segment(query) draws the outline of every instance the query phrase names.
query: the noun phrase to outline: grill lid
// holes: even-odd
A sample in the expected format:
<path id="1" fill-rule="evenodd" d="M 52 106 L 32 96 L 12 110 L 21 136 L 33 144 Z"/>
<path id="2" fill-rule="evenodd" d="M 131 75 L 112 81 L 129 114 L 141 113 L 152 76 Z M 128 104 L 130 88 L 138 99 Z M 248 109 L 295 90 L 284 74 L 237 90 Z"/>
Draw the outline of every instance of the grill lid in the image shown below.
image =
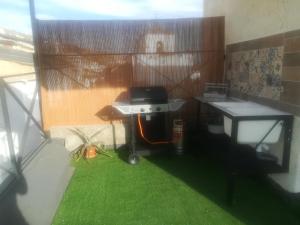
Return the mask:
<path id="1" fill-rule="evenodd" d="M 163 87 L 158 86 L 154 87 L 134 87 L 130 88 L 130 100 L 131 104 L 164 104 L 168 103 L 168 95 L 166 89 Z"/>

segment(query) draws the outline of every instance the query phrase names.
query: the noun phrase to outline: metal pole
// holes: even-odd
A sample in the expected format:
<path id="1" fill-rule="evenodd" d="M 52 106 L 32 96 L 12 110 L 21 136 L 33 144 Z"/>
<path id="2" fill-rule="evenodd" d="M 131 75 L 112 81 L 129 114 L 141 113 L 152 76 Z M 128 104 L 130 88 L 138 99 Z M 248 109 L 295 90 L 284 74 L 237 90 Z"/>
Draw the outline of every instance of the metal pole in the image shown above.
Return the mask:
<path id="1" fill-rule="evenodd" d="M 36 45 L 35 47 L 36 39 L 36 16 L 35 7 L 34 0 L 29 0 L 30 17 L 31 18 L 32 34 L 32 35 L 34 46 L 33 46 L 35 50 Z"/>
<path id="2" fill-rule="evenodd" d="M 38 27 L 38 23 L 36 17 L 35 5 L 34 0 L 29 0 L 29 4 L 31 23 L 32 30 L 33 46 L 34 50 L 33 61 L 35 70 L 36 78 L 36 84 L 38 88 L 38 95 L 40 112 L 41 120 L 41 127 L 44 128 L 44 123 L 42 110 L 43 108 L 42 107 L 41 88 L 40 81 L 41 79 L 40 74 L 40 65 L 41 65 L 40 61 L 40 57 L 38 43 L 37 33 Z"/>
<path id="3" fill-rule="evenodd" d="M 133 165 L 138 163 L 139 159 L 139 156 L 137 155 L 136 148 L 136 137 L 135 139 L 136 131 L 136 118 L 133 114 L 130 116 L 131 128 L 131 143 L 129 151 L 129 157 L 128 162 Z"/>

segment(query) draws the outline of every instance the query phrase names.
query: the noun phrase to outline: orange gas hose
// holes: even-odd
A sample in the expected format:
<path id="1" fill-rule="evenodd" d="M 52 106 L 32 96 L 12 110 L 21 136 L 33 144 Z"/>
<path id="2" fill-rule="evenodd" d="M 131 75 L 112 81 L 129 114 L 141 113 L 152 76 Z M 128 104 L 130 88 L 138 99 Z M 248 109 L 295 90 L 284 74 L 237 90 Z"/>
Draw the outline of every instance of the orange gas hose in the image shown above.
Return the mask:
<path id="1" fill-rule="evenodd" d="M 143 129 L 141 121 L 141 116 L 142 115 L 138 114 L 138 122 L 140 134 L 141 136 L 147 143 L 155 145 L 156 144 L 167 144 L 172 142 L 166 141 L 156 141 L 154 142 L 147 139 L 144 135 Z"/>

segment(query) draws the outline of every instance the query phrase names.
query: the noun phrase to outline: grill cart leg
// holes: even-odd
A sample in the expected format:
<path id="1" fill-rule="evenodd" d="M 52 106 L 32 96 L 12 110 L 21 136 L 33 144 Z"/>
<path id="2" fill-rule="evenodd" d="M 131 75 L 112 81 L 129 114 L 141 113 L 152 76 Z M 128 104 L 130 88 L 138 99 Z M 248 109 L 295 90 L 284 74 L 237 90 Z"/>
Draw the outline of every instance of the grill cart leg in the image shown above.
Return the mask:
<path id="1" fill-rule="evenodd" d="M 131 142 L 130 151 L 129 155 L 128 162 L 133 165 L 137 164 L 139 161 L 139 157 L 136 151 L 136 136 L 135 138 L 136 132 L 135 133 L 136 125 L 136 119 L 134 115 L 129 116 L 131 117 Z"/>

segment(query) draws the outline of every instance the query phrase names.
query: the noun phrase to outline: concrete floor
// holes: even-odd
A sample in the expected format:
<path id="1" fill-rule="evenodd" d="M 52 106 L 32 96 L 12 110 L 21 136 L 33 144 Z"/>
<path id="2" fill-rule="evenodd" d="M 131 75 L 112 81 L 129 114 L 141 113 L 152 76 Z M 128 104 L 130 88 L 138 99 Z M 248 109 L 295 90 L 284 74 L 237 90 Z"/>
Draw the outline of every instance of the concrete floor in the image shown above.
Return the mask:
<path id="1" fill-rule="evenodd" d="M 51 223 L 64 192 L 72 176 L 74 169 L 70 166 L 69 154 L 60 141 L 56 140 L 52 140 L 51 142 L 47 143 L 37 155 L 26 167 L 22 172 L 21 177 L 13 184 L 0 201 L 0 224 L 11 225 L 49 225 Z"/>

